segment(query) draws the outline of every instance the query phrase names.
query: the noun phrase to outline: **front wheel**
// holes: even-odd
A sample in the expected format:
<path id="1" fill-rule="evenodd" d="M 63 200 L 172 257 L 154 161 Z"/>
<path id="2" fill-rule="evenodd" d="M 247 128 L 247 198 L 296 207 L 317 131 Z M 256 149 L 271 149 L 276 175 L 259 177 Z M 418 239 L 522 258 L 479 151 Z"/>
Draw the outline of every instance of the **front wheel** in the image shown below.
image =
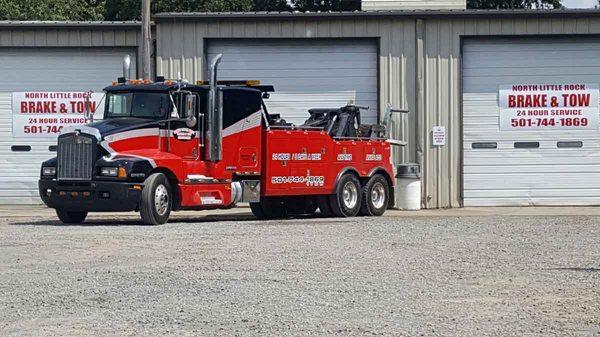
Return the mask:
<path id="1" fill-rule="evenodd" d="M 172 206 L 172 198 L 171 187 L 167 178 L 163 173 L 154 173 L 145 180 L 141 198 L 140 209 L 140 213 L 143 223 L 150 225 L 157 225 L 166 223 L 170 214 Z"/>
<path id="2" fill-rule="evenodd" d="M 62 222 L 66 224 L 78 224 L 83 223 L 88 213 L 88 212 L 67 211 L 62 209 L 56 209 L 56 212 L 58 217 L 61 221 Z"/>

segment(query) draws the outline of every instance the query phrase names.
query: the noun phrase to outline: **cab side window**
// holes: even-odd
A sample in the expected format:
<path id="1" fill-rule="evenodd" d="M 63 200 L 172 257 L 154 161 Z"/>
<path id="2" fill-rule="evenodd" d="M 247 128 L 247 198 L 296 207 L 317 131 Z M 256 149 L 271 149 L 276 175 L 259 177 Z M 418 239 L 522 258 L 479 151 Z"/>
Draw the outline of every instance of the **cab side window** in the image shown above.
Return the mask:
<path id="1" fill-rule="evenodd" d="M 260 110 L 261 108 L 261 92 L 255 89 L 243 88 L 223 88 L 223 128 L 226 128 L 243 119 Z"/>

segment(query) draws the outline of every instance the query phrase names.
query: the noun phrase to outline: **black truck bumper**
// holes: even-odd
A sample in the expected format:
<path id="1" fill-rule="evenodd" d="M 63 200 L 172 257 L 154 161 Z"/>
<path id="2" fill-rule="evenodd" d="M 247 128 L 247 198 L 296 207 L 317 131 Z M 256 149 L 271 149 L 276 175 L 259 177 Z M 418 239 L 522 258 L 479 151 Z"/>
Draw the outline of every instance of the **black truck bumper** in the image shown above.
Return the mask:
<path id="1" fill-rule="evenodd" d="M 38 184 L 40 196 L 43 201 L 48 207 L 73 211 L 94 211 L 98 212 L 109 211 L 131 211 L 138 210 L 141 197 L 142 184 L 137 184 L 121 182 L 94 181 L 90 182 L 59 182 L 55 180 L 50 180 L 40 179 Z"/>

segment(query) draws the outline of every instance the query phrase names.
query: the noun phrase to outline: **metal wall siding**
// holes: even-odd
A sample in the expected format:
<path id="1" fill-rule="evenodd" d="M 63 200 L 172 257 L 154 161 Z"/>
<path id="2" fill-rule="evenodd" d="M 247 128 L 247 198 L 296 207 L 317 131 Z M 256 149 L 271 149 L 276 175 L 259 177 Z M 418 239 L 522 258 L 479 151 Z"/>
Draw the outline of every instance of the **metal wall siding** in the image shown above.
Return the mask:
<path id="1" fill-rule="evenodd" d="M 41 29 L 37 28 L 32 30 L 22 30 L 24 29 L 10 30 L 4 29 L 0 31 L 0 47 L 138 47 L 140 40 L 140 35 L 137 29 L 123 30 L 125 29 L 94 29 L 90 28 L 84 29 Z"/>
<path id="2" fill-rule="evenodd" d="M 423 164 L 423 186 L 424 206 L 430 208 L 461 206 L 462 176 L 462 152 L 461 77 L 460 66 L 461 38 L 465 36 L 600 34 L 600 19 L 593 17 L 464 17 L 424 18 L 424 45 L 423 60 L 417 60 L 417 38 L 416 29 L 418 17 L 405 17 L 303 18 L 262 20 L 249 18 L 240 20 L 224 16 L 218 21 L 192 21 L 185 31 L 183 22 L 162 21 L 157 25 L 158 73 L 171 77 L 183 69 L 182 75 L 190 80 L 203 79 L 206 62 L 203 58 L 204 50 L 204 38 L 309 38 L 370 37 L 379 39 L 379 96 L 380 112 L 389 101 L 394 107 L 410 109 L 412 113 L 405 124 L 396 120 L 398 126 L 394 131 L 408 136 L 411 146 L 401 151 L 394 154 L 405 161 L 416 161 L 417 140 L 414 130 L 417 125 L 422 136 Z M 431 127 L 435 125 L 444 125 L 447 129 L 447 146 L 435 149 L 431 144 Z M 420 61 L 423 65 L 424 85 L 422 103 L 417 96 L 417 66 Z M 183 32 L 196 31 L 195 40 L 184 46 L 180 37 Z M 422 112 L 422 123 L 417 123 L 418 117 Z M 416 106 L 422 106 L 424 111 L 418 111 Z"/>

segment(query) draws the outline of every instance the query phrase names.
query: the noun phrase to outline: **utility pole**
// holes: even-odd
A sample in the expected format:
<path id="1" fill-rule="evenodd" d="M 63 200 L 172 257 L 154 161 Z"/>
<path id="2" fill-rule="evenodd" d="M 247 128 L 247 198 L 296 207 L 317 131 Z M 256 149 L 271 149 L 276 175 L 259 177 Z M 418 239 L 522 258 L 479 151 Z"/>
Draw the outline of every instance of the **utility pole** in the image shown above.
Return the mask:
<path id="1" fill-rule="evenodd" d="M 151 42 L 150 22 L 151 18 L 151 9 L 150 11 L 151 0 L 142 0 L 142 9 L 141 13 L 142 23 L 142 71 L 143 79 L 151 79 L 151 58 L 150 54 Z"/>

